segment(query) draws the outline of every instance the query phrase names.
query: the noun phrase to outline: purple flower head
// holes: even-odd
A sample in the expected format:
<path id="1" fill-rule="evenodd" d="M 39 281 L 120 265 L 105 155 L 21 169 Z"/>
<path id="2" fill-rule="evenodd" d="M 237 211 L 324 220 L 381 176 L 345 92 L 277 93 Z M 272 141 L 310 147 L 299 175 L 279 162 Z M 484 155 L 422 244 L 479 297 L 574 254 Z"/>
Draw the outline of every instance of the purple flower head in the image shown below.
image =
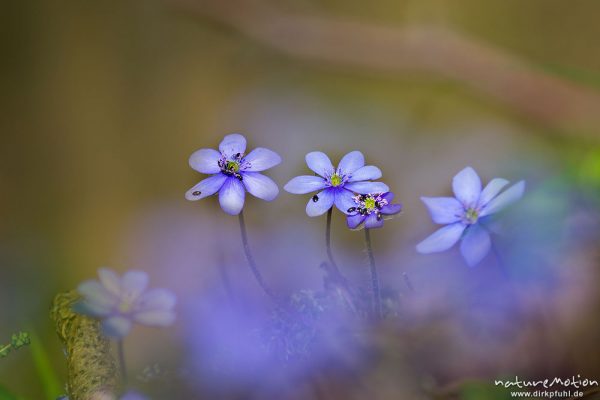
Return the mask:
<path id="1" fill-rule="evenodd" d="M 175 295 L 166 289 L 158 289 L 146 290 L 148 282 L 148 275 L 142 271 L 128 271 L 121 278 L 113 270 L 102 268 L 98 270 L 99 280 L 89 280 L 79 285 L 78 290 L 82 297 L 82 301 L 77 304 L 77 311 L 102 320 L 102 328 L 107 335 L 115 337 L 123 337 L 128 334 L 134 322 L 148 326 L 170 326 L 174 321 L 175 317 L 174 308 L 176 301 Z"/>
<path id="2" fill-rule="evenodd" d="M 525 181 L 520 181 L 501 193 L 502 189 L 510 182 L 501 178 L 492 179 L 483 190 L 480 178 L 472 167 L 466 167 L 453 178 L 453 190 L 455 197 L 421 197 L 428 209 L 434 223 L 447 225 L 435 232 L 417 245 L 417 251 L 424 254 L 446 251 L 461 239 L 460 251 L 469 266 L 475 266 L 487 255 L 491 247 L 491 240 L 488 231 L 481 223 L 482 219 L 500 211 L 522 197 L 525 187 Z"/>
<path id="3" fill-rule="evenodd" d="M 394 197 L 394 193 L 388 192 L 386 193 L 362 194 L 358 194 L 353 197 L 355 205 L 348 209 L 347 226 L 353 230 L 358 230 L 364 228 L 372 229 L 382 227 L 385 219 L 390 219 L 392 216 L 401 212 L 402 208 L 402 204 L 391 204 Z"/>
<path id="4" fill-rule="evenodd" d="M 203 174 L 213 174 L 186 192 L 186 200 L 195 201 L 219 193 L 219 200 L 222 210 L 231 215 L 236 215 L 240 213 L 244 205 L 246 190 L 254 196 L 270 202 L 275 199 L 279 192 L 277 185 L 270 178 L 258 172 L 274 167 L 281 162 L 281 157 L 273 151 L 263 148 L 257 148 L 246 154 L 246 139 L 241 134 L 231 134 L 224 137 L 219 146 L 219 151 L 212 149 L 199 149 L 191 155 L 189 161 L 191 168 Z"/>
<path id="5" fill-rule="evenodd" d="M 353 151 L 345 155 L 336 169 L 326 154 L 317 151 L 306 154 L 306 162 L 309 168 L 319 176 L 298 176 L 289 181 L 284 188 L 288 192 L 296 194 L 303 194 L 320 191 L 309 200 L 305 212 L 312 217 L 321 215 L 328 211 L 334 204 L 341 211 L 347 214 L 349 209 L 356 205 L 353 198 L 354 194 L 383 193 L 388 192 L 388 186 L 380 182 L 373 182 L 369 180 L 381 178 L 382 174 L 379 168 L 372 166 L 365 166 L 364 155 L 359 151 Z"/>

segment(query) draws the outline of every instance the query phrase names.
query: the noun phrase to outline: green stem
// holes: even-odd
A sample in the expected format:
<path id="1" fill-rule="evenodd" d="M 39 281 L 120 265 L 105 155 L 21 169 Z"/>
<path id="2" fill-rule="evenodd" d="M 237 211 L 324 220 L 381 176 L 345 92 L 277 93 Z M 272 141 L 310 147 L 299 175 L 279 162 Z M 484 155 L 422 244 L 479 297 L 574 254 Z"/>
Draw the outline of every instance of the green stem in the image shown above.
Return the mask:
<path id="1" fill-rule="evenodd" d="M 259 285 L 263 290 L 271 299 L 276 300 L 276 297 L 269 287 L 266 284 L 255 261 L 250 249 L 243 212 L 243 211 L 239 213 L 239 222 L 244 252 L 249 265 L 251 270 L 255 277 Z"/>
<path id="2" fill-rule="evenodd" d="M 6 345 L 1 348 L 0 349 L 0 354 L 5 353 L 3 352 L 7 352 L 8 355 L 8 353 L 12 348 L 12 344 L 8 344 Z"/>
<path id="3" fill-rule="evenodd" d="M 382 314 L 380 292 L 380 288 L 378 274 L 373 253 L 370 235 L 370 228 L 365 228 L 365 240 L 367 252 L 369 257 L 371 277 L 372 288 L 373 294 L 373 312 L 374 318 L 377 322 L 382 319 Z"/>

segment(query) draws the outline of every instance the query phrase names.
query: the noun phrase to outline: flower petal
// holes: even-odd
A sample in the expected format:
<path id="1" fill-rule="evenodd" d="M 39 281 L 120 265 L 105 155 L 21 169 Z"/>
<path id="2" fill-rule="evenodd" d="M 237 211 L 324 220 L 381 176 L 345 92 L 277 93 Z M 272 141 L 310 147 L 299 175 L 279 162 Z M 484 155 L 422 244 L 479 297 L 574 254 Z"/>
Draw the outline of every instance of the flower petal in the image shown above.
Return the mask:
<path id="1" fill-rule="evenodd" d="M 171 291 L 164 289 L 153 289 L 148 291 L 141 296 L 136 303 L 136 310 L 140 312 L 145 311 L 167 310 L 171 310 L 175 306 L 176 302 L 176 297 Z"/>
<path id="2" fill-rule="evenodd" d="M 338 166 L 338 171 L 342 174 L 352 174 L 360 168 L 364 166 L 365 162 L 363 154 L 359 151 L 352 151 L 344 156 L 341 160 Z"/>
<path id="3" fill-rule="evenodd" d="M 390 204 L 391 203 L 395 196 L 396 195 L 392 192 L 386 192 L 388 193 L 384 193 L 382 196 L 383 199 L 387 200 L 388 204 Z"/>
<path id="4" fill-rule="evenodd" d="M 237 178 L 229 177 L 225 182 L 219 192 L 219 202 L 222 208 L 227 214 L 234 215 L 238 215 L 243 209 L 245 198 L 245 187 Z"/>
<path id="5" fill-rule="evenodd" d="M 101 315 L 106 313 L 118 304 L 119 298 L 110 292 L 99 282 L 95 280 L 89 280 L 82 283 L 78 286 L 77 290 L 83 298 L 82 306 L 94 315 Z"/>
<path id="6" fill-rule="evenodd" d="M 185 198 L 190 201 L 195 201 L 212 195 L 221 189 L 227 177 L 225 174 L 219 173 L 206 178 L 199 183 L 194 186 L 185 193 Z"/>
<path id="7" fill-rule="evenodd" d="M 433 221 L 438 224 L 449 224 L 460 221 L 465 212 L 462 204 L 457 199 L 450 197 L 421 197 L 421 199 L 426 206 Z"/>
<path id="8" fill-rule="evenodd" d="M 278 154 L 271 150 L 264 148 L 256 148 L 244 157 L 244 162 L 250 164 L 243 170 L 248 171 L 252 171 L 256 172 L 265 170 L 273 167 L 281 163 L 282 159 Z"/>
<path id="9" fill-rule="evenodd" d="M 358 228 L 364 221 L 366 217 L 366 216 L 357 213 L 354 215 L 348 215 L 347 218 L 347 224 L 348 228 L 354 230 Z"/>
<path id="10" fill-rule="evenodd" d="M 334 203 L 335 197 L 335 190 L 330 188 L 324 190 L 317 194 L 317 201 L 314 201 L 314 198 L 311 198 L 308 202 L 306 207 L 306 211 L 307 215 L 313 217 L 321 215 L 328 211 L 332 207 Z"/>
<path id="11" fill-rule="evenodd" d="M 368 165 L 357 169 L 357 170 L 351 173 L 351 177 L 348 180 L 348 182 L 353 182 L 360 181 L 377 179 L 381 178 L 382 174 L 380 169 L 372 165 Z"/>
<path id="12" fill-rule="evenodd" d="M 361 181 L 363 182 L 354 182 L 345 184 L 344 188 L 360 194 L 384 193 L 389 191 L 389 187 L 385 184 L 380 182 Z"/>
<path id="13" fill-rule="evenodd" d="M 489 233 L 482 227 L 478 224 L 474 224 L 467 228 L 464 236 L 461 242 L 460 251 L 468 265 L 472 267 L 478 264 L 488 253 L 491 247 L 491 241 Z"/>
<path id="14" fill-rule="evenodd" d="M 320 190 L 326 187 L 326 180 L 319 176 L 299 176 L 290 180 L 283 188 L 290 193 L 297 194 L 304 194 Z"/>
<path id="15" fill-rule="evenodd" d="M 176 316 L 173 311 L 165 310 L 158 310 L 154 311 L 150 311 L 138 312 L 133 315 L 133 318 L 135 322 L 148 326 L 162 326 L 162 327 L 171 325 L 175 320 Z"/>
<path id="16" fill-rule="evenodd" d="M 106 319 L 102 321 L 102 328 L 105 334 L 108 336 L 119 338 L 125 337 L 130 331 L 132 327 L 132 323 L 129 319 L 122 316 L 115 316 Z"/>
<path id="17" fill-rule="evenodd" d="M 371 213 L 373 214 L 368 215 L 365 220 L 365 228 L 372 229 L 380 228 L 384 226 L 384 222 L 383 218 L 378 219 L 376 213 Z"/>
<path id="18" fill-rule="evenodd" d="M 106 317 L 112 314 L 113 310 L 115 306 L 109 306 L 105 304 L 93 303 L 83 299 L 72 305 L 72 310 L 76 313 L 93 317 L 97 318 Z"/>
<path id="19" fill-rule="evenodd" d="M 400 213 L 402 210 L 402 205 L 400 204 L 390 204 L 383 206 L 380 210 L 382 214 L 389 215 L 394 215 Z"/>
<path id="20" fill-rule="evenodd" d="M 213 149 L 200 149 L 195 152 L 190 156 L 189 160 L 189 164 L 191 168 L 201 173 L 208 174 L 213 174 L 218 173 L 221 169 L 218 163 L 221 157 L 221 153 Z"/>
<path id="21" fill-rule="evenodd" d="M 310 169 L 319 175 L 324 177 L 330 175 L 334 172 L 334 168 L 328 156 L 324 152 L 314 151 L 316 152 L 311 152 L 306 155 L 305 158 L 307 164 Z"/>
<path id="22" fill-rule="evenodd" d="M 525 181 L 520 181 L 515 184 L 494 198 L 485 206 L 483 208 L 480 214 L 481 217 L 493 214 L 500 211 L 509 205 L 517 201 L 523 196 L 525 188 Z"/>
<path id="23" fill-rule="evenodd" d="M 500 178 L 494 178 L 487 184 L 481 193 L 479 200 L 479 207 L 483 207 L 497 195 L 510 181 Z"/>
<path id="24" fill-rule="evenodd" d="M 121 290 L 121 282 L 120 278 L 118 274 L 112 270 L 107 268 L 101 268 L 98 270 L 98 274 L 101 283 L 107 291 L 108 291 L 116 297 L 120 296 Z"/>
<path id="25" fill-rule="evenodd" d="M 466 167 L 455 176 L 452 184 L 455 197 L 462 203 L 465 208 L 474 207 L 476 206 L 481 192 L 481 181 L 474 169 L 470 167 Z"/>
<path id="26" fill-rule="evenodd" d="M 416 246 L 416 250 L 420 253 L 425 254 L 445 251 L 453 246 L 460 238 L 466 226 L 460 222 L 459 222 L 445 226 L 439 229 Z"/>
<path id="27" fill-rule="evenodd" d="M 131 298 L 136 298 L 140 296 L 144 291 L 147 287 L 149 279 L 148 274 L 143 271 L 132 270 L 125 273 L 121 279 L 121 290 L 123 295 L 131 296 Z"/>
<path id="28" fill-rule="evenodd" d="M 230 157 L 235 155 L 239 153 L 244 155 L 246 148 L 246 141 L 245 137 L 239 134 L 231 134 L 224 137 L 219 146 L 219 149 L 225 156 Z"/>
<path id="29" fill-rule="evenodd" d="M 339 210 L 345 214 L 348 214 L 348 209 L 352 207 L 356 207 L 356 202 L 354 201 L 352 192 L 342 189 L 334 191 L 334 198 L 335 196 L 334 202 L 336 206 Z"/>
<path id="30" fill-rule="evenodd" d="M 272 179 L 258 172 L 242 172 L 243 180 L 242 182 L 248 192 L 254 196 L 267 201 L 271 201 L 275 199 L 279 192 L 278 187 Z"/>

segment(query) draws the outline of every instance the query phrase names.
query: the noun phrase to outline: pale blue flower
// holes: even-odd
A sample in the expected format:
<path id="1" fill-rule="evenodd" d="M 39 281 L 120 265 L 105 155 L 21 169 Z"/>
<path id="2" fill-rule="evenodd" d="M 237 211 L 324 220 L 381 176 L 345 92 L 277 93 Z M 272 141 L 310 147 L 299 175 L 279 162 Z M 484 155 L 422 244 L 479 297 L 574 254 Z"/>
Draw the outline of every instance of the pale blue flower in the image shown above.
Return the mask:
<path id="1" fill-rule="evenodd" d="M 321 215 L 328 211 L 334 204 L 343 213 L 348 214 L 348 209 L 356 205 L 353 199 L 354 194 L 383 193 L 390 191 L 388 186 L 380 182 L 371 182 L 370 180 L 381 178 L 382 174 L 379 168 L 370 165 L 366 167 L 363 154 L 359 151 L 354 151 L 347 154 L 342 158 L 337 168 L 334 167 L 327 155 L 321 152 L 316 151 L 307 154 L 305 158 L 309 168 L 319 176 L 298 176 L 289 181 L 284 187 L 286 191 L 296 194 L 304 194 L 319 191 L 309 201 L 306 208 L 306 213 L 312 217 Z"/>
<path id="2" fill-rule="evenodd" d="M 83 299 L 76 306 L 77 311 L 101 320 L 102 328 L 107 335 L 114 337 L 125 337 L 132 328 L 133 322 L 148 326 L 157 326 L 162 327 L 171 325 L 175 319 L 174 307 L 177 299 L 173 293 L 165 289 L 155 289 L 147 290 L 148 276 L 146 272 L 133 270 L 127 272 L 121 277 L 111 270 L 106 268 L 102 268 L 98 270 L 99 280 L 91 280 L 84 282 L 77 287 Z"/>
<path id="3" fill-rule="evenodd" d="M 520 181 L 506 190 L 502 191 L 509 183 L 506 179 L 498 178 L 492 179 L 483 190 L 480 178 L 472 167 L 466 167 L 453 178 L 452 186 L 455 197 L 421 197 L 429 211 L 434 223 L 447 225 L 438 230 L 417 245 L 417 251 L 424 254 L 444 251 L 449 249 L 460 240 L 461 242 L 460 251 L 469 266 L 475 266 L 487 255 L 491 248 L 491 240 L 489 232 L 481 222 L 487 217 L 498 212 L 521 198 L 525 189 L 525 181 Z"/>
<path id="4" fill-rule="evenodd" d="M 222 210 L 231 215 L 237 215 L 242 211 L 245 200 L 245 192 L 247 191 L 254 196 L 267 201 L 271 201 L 275 199 L 279 192 L 277 185 L 269 178 L 260 172 L 278 165 L 281 161 L 281 157 L 273 151 L 263 148 L 257 148 L 246 154 L 246 139 L 241 134 L 229 134 L 223 139 L 219 146 L 219 151 L 212 149 L 199 149 L 190 156 L 189 165 L 198 172 L 212 175 L 199 183 L 186 192 L 185 196 L 187 200 L 194 201 L 219 193 L 219 200 Z"/>

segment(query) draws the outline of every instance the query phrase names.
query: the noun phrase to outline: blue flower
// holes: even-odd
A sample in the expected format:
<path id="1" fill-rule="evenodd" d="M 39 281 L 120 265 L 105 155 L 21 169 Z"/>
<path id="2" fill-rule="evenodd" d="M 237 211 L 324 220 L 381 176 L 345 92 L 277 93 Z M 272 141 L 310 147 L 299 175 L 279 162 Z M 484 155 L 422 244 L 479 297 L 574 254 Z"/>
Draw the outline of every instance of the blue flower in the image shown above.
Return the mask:
<path id="1" fill-rule="evenodd" d="M 525 189 L 525 181 L 520 181 L 501 193 L 502 189 L 510 182 L 501 178 L 492 179 L 482 191 L 481 180 L 473 168 L 467 167 L 454 176 L 452 185 L 455 197 L 421 197 L 427 207 L 433 221 L 438 224 L 445 224 L 446 226 L 438 230 L 417 245 L 417 251 L 424 254 L 446 251 L 461 239 L 460 251 L 469 266 L 475 266 L 487 255 L 491 247 L 490 235 L 482 223 L 482 219 L 500 211 L 507 206 L 521 198 Z"/>
<path id="2" fill-rule="evenodd" d="M 335 204 L 340 211 L 347 214 L 349 209 L 355 205 L 353 197 L 355 193 L 363 194 L 374 193 L 384 193 L 389 191 L 388 186 L 380 182 L 370 182 L 370 180 L 380 178 L 382 174 L 379 168 L 372 166 L 365 166 L 364 155 L 358 151 L 354 151 L 345 155 L 340 162 L 336 170 L 327 155 L 321 152 L 312 152 L 307 154 L 305 159 L 309 168 L 319 176 L 298 176 L 289 181 L 284 188 L 288 192 L 296 194 L 303 194 L 320 191 L 309 200 L 305 212 L 312 217 L 324 214 Z"/>
<path id="3" fill-rule="evenodd" d="M 222 210 L 231 215 L 237 215 L 243 210 L 246 190 L 255 197 L 268 201 L 275 199 L 279 192 L 277 185 L 269 178 L 259 172 L 273 167 L 281 163 L 281 157 L 273 151 L 263 148 L 257 148 L 246 155 L 246 139 L 241 134 L 231 134 L 224 137 L 219 146 L 219 151 L 212 149 L 200 149 L 193 153 L 188 161 L 192 169 L 204 174 L 213 174 L 186 192 L 186 200 L 195 201 L 207 197 L 219 192 L 219 200 Z"/>
<path id="4" fill-rule="evenodd" d="M 107 335 L 114 337 L 125 337 L 129 332 L 134 322 L 148 326 L 169 326 L 174 322 L 175 318 L 174 308 L 176 301 L 175 295 L 166 289 L 158 289 L 146 290 L 148 283 L 148 275 L 142 271 L 128 271 L 121 278 L 113 270 L 102 268 L 98 270 L 99 280 L 91 280 L 84 282 L 78 286 L 78 291 L 82 297 L 82 301 L 75 306 L 79 312 L 102 320 L 102 328 Z"/>
<path id="5" fill-rule="evenodd" d="M 391 204 L 394 197 L 394 193 L 388 192 L 386 193 L 364 194 L 358 194 L 353 197 L 355 205 L 347 210 L 349 214 L 347 217 L 347 225 L 350 229 L 357 230 L 364 228 L 372 229 L 382 227 L 385 219 L 389 219 L 393 215 L 400 213 L 402 209 L 402 204 Z"/>

